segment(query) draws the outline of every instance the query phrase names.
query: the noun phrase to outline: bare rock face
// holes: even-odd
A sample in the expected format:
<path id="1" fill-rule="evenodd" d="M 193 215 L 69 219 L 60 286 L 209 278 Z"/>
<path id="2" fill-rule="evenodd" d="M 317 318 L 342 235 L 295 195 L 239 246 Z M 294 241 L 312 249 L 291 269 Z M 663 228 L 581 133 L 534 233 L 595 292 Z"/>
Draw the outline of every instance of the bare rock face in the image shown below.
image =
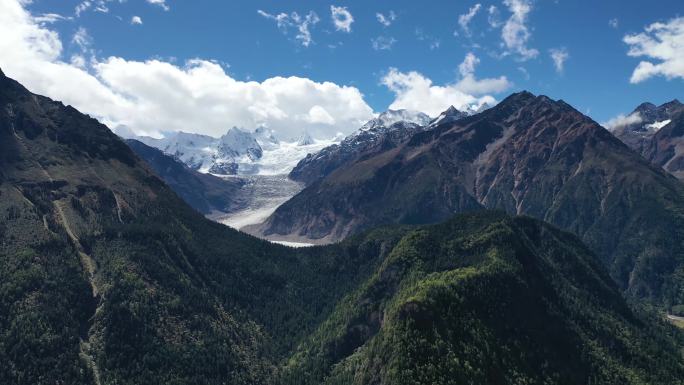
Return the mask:
<path id="1" fill-rule="evenodd" d="M 401 143 L 337 166 L 329 175 L 316 181 L 278 209 L 260 228 L 262 234 L 292 235 L 334 241 L 382 223 L 420 224 L 437 222 L 459 212 L 484 209 L 499 209 L 511 213 L 529 215 L 546 220 L 578 235 L 603 259 L 622 288 L 632 295 L 666 301 L 682 301 L 681 285 L 674 277 L 683 273 L 684 207 L 684 185 L 634 152 L 601 126 L 564 102 L 524 92 L 510 96 L 498 105 L 479 114 L 416 132 Z"/>

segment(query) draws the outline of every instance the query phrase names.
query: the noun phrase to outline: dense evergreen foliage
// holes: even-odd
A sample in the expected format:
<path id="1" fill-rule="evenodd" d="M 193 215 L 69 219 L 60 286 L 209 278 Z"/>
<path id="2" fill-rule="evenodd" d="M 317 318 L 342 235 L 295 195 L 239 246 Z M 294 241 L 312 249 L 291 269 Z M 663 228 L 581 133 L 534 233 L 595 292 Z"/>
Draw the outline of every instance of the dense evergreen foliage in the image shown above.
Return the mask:
<path id="1" fill-rule="evenodd" d="M 285 368 L 284 384 L 417 384 L 610 384 L 681 383 L 683 368 L 679 350 L 668 343 L 667 335 L 675 333 L 663 324 L 655 325 L 641 315 L 633 313 L 621 298 L 617 288 L 589 251 L 574 237 L 528 218 L 511 218 L 495 213 L 458 217 L 444 224 L 415 230 L 405 236 L 368 280 L 342 301 L 335 311 L 289 360 Z"/>

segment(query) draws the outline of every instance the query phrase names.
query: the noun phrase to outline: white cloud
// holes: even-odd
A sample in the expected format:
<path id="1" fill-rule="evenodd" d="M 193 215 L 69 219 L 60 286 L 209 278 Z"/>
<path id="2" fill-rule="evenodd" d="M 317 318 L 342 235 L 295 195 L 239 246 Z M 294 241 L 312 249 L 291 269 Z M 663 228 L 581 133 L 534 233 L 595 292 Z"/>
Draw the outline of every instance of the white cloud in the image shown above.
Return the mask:
<path id="1" fill-rule="evenodd" d="M 472 52 L 468 52 L 464 60 L 459 66 L 459 72 L 461 76 L 461 80 L 458 81 L 455 86 L 459 90 L 467 94 L 480 95 L 491 93 L 499 93 L 504 91 L 511 87 L 511 84 L 505 76 L 502 76 L 498 78 L 487 78 L 478 80 L 475 76 L 475 68 L 480 63 L 480 59 L 475 56 Z"/>
<path id="2" fill-rule="evenodd" d="M 272 77 L 261 82 L 237 80 L 227 74 L 219 64 L 204 60 L 193 60 L 181 66 L 159 60 L 135 61 L 117 57 L 110 57 L 105 59 L 76 57 L 69 62 L 63 60 L 63 45 L 58 34 L 35 21 L 18 0 L 1 0 L 0 6 L 0 66 L 7 75 L 18 80 L 34 92 L 59 100 L 95 117 L 112 127 L 123 125 L 140 134 L 157 134 L 161 131 L 175 131 L 180 130 L 217 136 L 223 134 L 229 127 L 236 126 L 252 129 L 260 125 L 266 125 L 283 137 L 295 137 L 305 130 L 318 138 L 331 137 L 338 132 L 350 133 L 374 114 L 357 88 L 339 85 L 329 82 L 315 82 L 309 79 L 297 77 Z"/>
<path id="3" fill-rule="evenodd" d="M 505 23 L 502 29 L 502 35 L 503 45 L 506 51 L 504 53 L 505 55 L 514 54 L 518 55 L 519 59 L 525 61 L 537 57 L 540 52 L 533 48 L 529 48 L 527 45 L 531 35 L 528 26 L 526 25 L 528 16 L 532 9 L 531 0 L 504 0 L 503 2 L 509 9 L 512 14 Z"/>
<path id="4" fill-rule="evenodd" d="M 335 120 L 325 108 L 319 105 L 315 105 L 309 110 L 308 114 L 303 117 L 303 121 L 304 120 L 310 123 L 316 124 L 333 125 L 335 124 Z"/>
<path id="5" fill-rule="evenodd" d="M 612 18 L 614 19 L 610 19 L 608 23 L 610 27 L 617 29 L 619 25 L 619 20 L 616 18 Z"/>
<path id="6" fill-rule="evenodd" d="M 58 14 L 52 13 L 47 13 L 39 16 L 34 17 L 34 21 L 40 24 L 51 24 L 60 21 L 66 20 L 70 20 L 71 18 L 70 17 L 66 17 Z"/>
<path id="7" fill-rule="evenodd" d="M 84 27 L 79 27 L 75 33 L 72 38 L 72 43 L 76 44 L 82 51 L 87 51 L 90 47 L 92 43 L 92 39 Z"/>
<path id="8" fill-rule="evenodd" d="M 564 70 L 564 65 L 568 58 L 569 58 L 569 54 L 566 48 L 563 47 L 559 48 L 553 48 L 549 50 L 549 54 L 553 61 L 555 69 L 557 73 L 562 74 Z"/>
<path id="9" fill-rule="evenodd" d="M 488 8 L 488 22 L 491 28 L 499 28 L 502 24 L 500 17 L 500 12 L 499 10 L 496 6 L 492 5 Z"/>
<path id="10" fill-rule="evenodd" d="M 635 124 L 642 123 L 643 119 L 639 113 L 636 112 L 626 116 L 622 114 L 615 117 L 606 122 L 602 123 L 601 125 L 611 131 L 630 125 Z"/>
<path id="11" fill-rule="evenodd" d="M 372 46 L 374 50 L 390 50 L 397 41 L 396 39 L 392 37 L 383 36 L 379 36 L 371 39 Z"/>
<path id="12" fill-rule="evenodd" d="M 459 71 L 462 77 L 474 74 L 476 66 L 481 62 L 472 52 L 468 52 L 464 60 L 459 66 Z"/>
<path id="13" fill-rule="evenodd" d="M 339 7 L 331 5 L 330 7 L 331 11 L 331 16 L 334 24 L 337 31 L 341 31 L 349 33 L 351 32 L 351 24 L 355 21 L 351 13 L 346 7 Z"/>
<path id="14" fill-rule="evenodd" d="M 276 21 L 277 26 L 285 33 L 287 33 L 290 27 L 294 28 L 298 31 L 295 37 L 296 40 L 300 41 L 303 46 L 308 47 L 313 41 L 312 36 L 310 31 L 310 27 L 318 23 L 321 20 L 315 12 L 311 11 L 304 17 L 300 16 L 296 11 L 289 14 L 282 12 L 276 15 L 268 13 L 262 10 L 258 10 L 257 13 L 266 18 Z"/>
<path id="15" fill-rule="evenodd" d="M 83 12 L 84 12 L 89 9 L 92 5 L 91 1 L 84 1 L 80 3 L 75 7 L 75 13 L 78 18 Z"/>
<path id="16" fill-rule="evenodd" d="M 469 28 L 469 24 L 476 15 L 481 8 L 481 3 L 476 3 L 478 4 L 473 5 L 466 14 L 461 14 L 458 19 L 458 23 L 467 36 L 471 35 Z"/>
<path id="17" fill-rule="evenodd" d="M 425 112 L 429 115 L 436 116 L 451 105 L 461 110 L 475 109 L 485 103 L 492 105 L 496 103 L 495 98 L 487 93 L 496 93 L 503 92 L 511 86 L 510 82 L 505 77 L 477 80 L 473 71 L 480 60 L 470 52 L 459 67 L 461 78 L 458 82 L 441 86 L 433 84 L 432 80 L 415 71 L 404 73 L 392 67 L 382 79 L 382 84 L 389 88 L 395 95 L 395 99 L 389 107 L 391 109 L 399 109 L 403 108 Z"/>
<path id="18" fill-rule="evenodd" d="M 376 13 L 376 17 L 379 23 L 381 23 L 383 26 L 388 27 L 395 21 L 397 17 L 394 11 L 390 10 L 387 16 L 381 13 Z"/>
<path id="19" fill-rule="evenodd" d="M 148 0 L 146 1 L 150 4 L 157 5 L 161 7 L 166 11 L 169 11 L 170 9 L 171 8 L 167 5 L 165 0 Z"/>
<path id="20" fill-rule="evenodd" d="M 640 62 L 633 72 L 630 83 L 639 83 L 655 76 L 663 76 L 669 79 L 678 78 L 684 79 L 684 17 L 677 17 L 665 23 L 657 22 L 646 27 L 644 32 L 625 36 L 623 40 L 629 47 L 628 55 L 632 57 L 648 57 L 649 61 L 644 60 Z"/>
<path id="21" fill-rule="evenodd" d="M 133 16 L 131 19 L 131 24 L 136 25 L 142 25 L 143 23 L 141 17 L 137 16 Z"/>
<path id="22" fill-rule="evenodd" d="M 118 1 L 119 3 L 124 2 L 121 0 L 84 0 L 77 4 L 75 8 L 75 16 L 78 17 L 84 12 L 91 9 L 96 12 L 104 13 L 108 13 L 109 9 L 107 4 L 113 1 Z"/>

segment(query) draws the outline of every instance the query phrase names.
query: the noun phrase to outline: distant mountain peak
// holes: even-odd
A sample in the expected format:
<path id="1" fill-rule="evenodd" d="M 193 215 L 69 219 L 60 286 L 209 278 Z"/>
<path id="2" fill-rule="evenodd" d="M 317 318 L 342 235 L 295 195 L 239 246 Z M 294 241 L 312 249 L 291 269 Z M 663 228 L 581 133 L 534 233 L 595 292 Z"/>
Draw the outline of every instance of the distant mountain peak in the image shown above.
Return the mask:
<path id="1" fill-rule="evenodd" d="M 645 102 L 636 107 L 637 108 L 633 111 L 637 112 L 652 111 L 658 108 L 657 107 L 657 106 L 652 103 L 648 102 Z"/>
<path id="2" fill-rule="evenodd" d="M 438 117 L 434 119 L 430 122 L 430 126 L 433 127 L 441 124 L 453 122 L 465 117 L 469 116 L 468 112 L 461 111 L 456 108 L 452 105 L 441 113 Z"/>
<path id="3" fill-rule="evenodd" d="M 362 126 L 361 130 L 368 130 L 383 127 L 389 127 L 399 122 L 415 123 L 421 126 L 427 125 L 430 121 L 430 117 L 427 115 L 421 112 L 404 109 L 399 109 L 395 110 L 389 109 L 381 113 L 375 118 L 372 119 Z"/>
<path id="4" fill-rule="evenodd" d="M 309 135 L 308 131 L 304 131 L 299 138 L 297 142 L 298 147 L 299 146 L 303 146 L 310 145 L 314 143 L 314 141 L 310 134 Z"/>
<path id="5" fill-rule="evenodd" d="M 461 112 L 452 105 L 448 107 L 447 110 L 446 110 L 442 113 L 446 115 L 451 115 L 456 114 Z"/>

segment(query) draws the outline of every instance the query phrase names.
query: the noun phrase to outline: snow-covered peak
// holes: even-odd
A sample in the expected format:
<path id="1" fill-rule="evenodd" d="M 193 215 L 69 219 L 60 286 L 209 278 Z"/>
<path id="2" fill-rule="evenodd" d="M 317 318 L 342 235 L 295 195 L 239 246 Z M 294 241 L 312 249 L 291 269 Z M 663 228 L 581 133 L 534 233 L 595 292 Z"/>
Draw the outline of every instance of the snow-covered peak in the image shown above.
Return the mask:
<path id="1" fill-rule="evenodd" d="M 381 127 L 385 127 L 386 128 L 400 122 L 404 122 L 413 123 L 422 126 L 427 125 L 430 121 L 430 117 L 422 112 L 412 111 L 404 109 L 398 110 L 388 110 L 380 114 L 375 118 L 371 120 L 361 127 L 361 130 L 369 130 Z"/>
<path id="2" fill-rule="evenodd" d="M 460 111 L 452 105 L 448 109 L 443 112 L 436 118 L 430 122 L 430 126 L 436 126 L 442 124 L 453 122 L 468 116 L 468 112 Z"/>
<path id="3" fill-rule="evenodd" d="M 230 157 L 234 158 L 246 155 L 252 160 L 256 160 L 262 156 L 263 151 L 257 141 L 252 134 L 236 127 L 233 127 L 225 134 L 218 139 L 218 155 L 221 157 Z"/>
<path id="4" fill-rule="evenodd" d="M 254 132 L 253 135 L 254 137 L 262 148 L 263 149 L 272 149 L 278 146 L 280 142 L 276 136 L 274 131 L 263 126 L 259 126 Z"/>
<path id="5" fill-rule="evenodd" d="M 305 131 L 306 132 L 303 132 L 301 136 L 298 138 L 297 143 L 298 146 L 306 146 L 310 145 L 314 143 L 314 139 L 311 137 L 309 133 Z"/>
<path id="6" fill-rule="evenodd" d="M 491 106 L 487 103 L 486 102 L 484 103 L 474 110 L 474 114 L 477 114 L 482 112 L 491 108 Z"/>

